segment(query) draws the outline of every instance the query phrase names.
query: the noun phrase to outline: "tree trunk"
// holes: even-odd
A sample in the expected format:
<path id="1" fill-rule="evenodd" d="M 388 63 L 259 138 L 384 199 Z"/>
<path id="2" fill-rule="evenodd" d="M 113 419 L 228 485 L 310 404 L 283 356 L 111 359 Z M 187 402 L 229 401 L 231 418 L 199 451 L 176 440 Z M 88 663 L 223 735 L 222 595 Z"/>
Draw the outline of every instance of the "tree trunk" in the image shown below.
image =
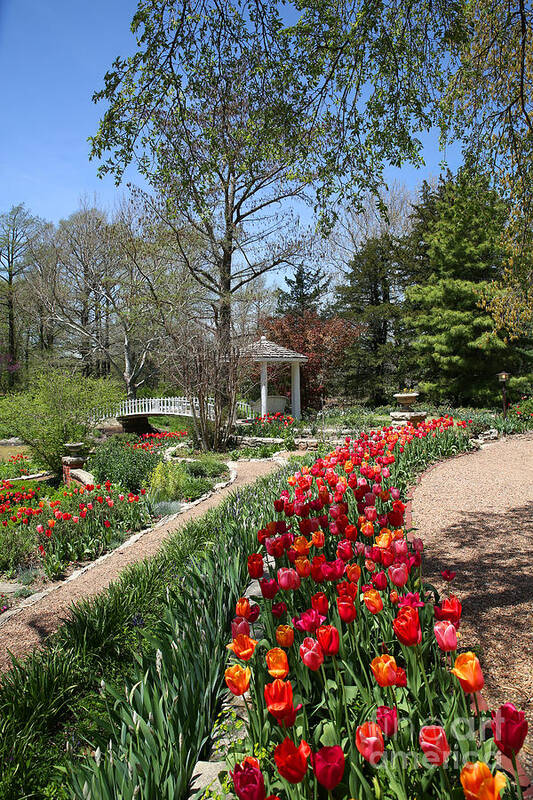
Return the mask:
<path id="1" fill-rule="evenodd" d="M 13 388 L 16 382 L 16 357 L 17 359 L 16 344 L 15 319 L 14 306 L 13 277 L 11 269 L 8 277 L 7 300 L 8 314 L 8 384 L 10 388 Z M 10 364 L 13 369 L 9 369 Z"/>

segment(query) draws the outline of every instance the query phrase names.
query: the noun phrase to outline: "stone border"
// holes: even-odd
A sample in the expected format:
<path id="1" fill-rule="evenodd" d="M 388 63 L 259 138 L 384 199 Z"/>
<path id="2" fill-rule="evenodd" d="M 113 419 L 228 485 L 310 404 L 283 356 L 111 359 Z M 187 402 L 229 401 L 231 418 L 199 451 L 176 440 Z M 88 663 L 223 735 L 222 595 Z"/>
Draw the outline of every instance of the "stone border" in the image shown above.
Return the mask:
<path id="1" fill-rule="evenodd" d="M 219 491 L 234 483 L 237 477 L 236 462 L 226 462 L 231 476 L 227 481 L 214 485 L 212 489 L 196 500 L 189 503 L 184 503 L 177 513 L 163 517 L 155 524 L 133 534 L 121 544 L 88 564 L 76 570 L 64 580 L 57 582 L 45 589 L 32 595 L 24 600 L 14 608 L 3 613 L 0 617 L 0 628 L 10 619 L 17 615 L 25 609 L 34 605 L 64 585 L 74 580 L 109 558 L 113 555 L 126 549 L 133 545 L 147 533 L 173 521 L 181 515 L 203 502 Z"/>

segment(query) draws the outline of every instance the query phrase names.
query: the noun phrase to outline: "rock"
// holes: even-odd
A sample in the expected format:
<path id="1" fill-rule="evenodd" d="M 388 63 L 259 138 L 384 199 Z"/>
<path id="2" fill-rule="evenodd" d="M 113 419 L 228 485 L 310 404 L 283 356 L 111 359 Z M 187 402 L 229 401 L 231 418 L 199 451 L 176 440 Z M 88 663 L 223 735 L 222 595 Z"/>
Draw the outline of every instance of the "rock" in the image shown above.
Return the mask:
<path id="1" fill-rule="evenodd" d="M 487 441 L 494 440 L 498 439 L 499 435 L 498 430 L 492 428 L 479 434 L 479 438 L 482 442 Z"/>
<path id="2" fill-rule="evenodd" d="M 204 791 L 208 788 L 217 794 L 217 797 L 224 798 L 229 796 L 224 793 L 218 777 L 220 772 L 226 769 L 226 765 L 224 761 L 209 762 L 207 761 L 199 761 L 196 765 L 191 782 L 191 794 L 198 793 Z"/>
<path id="3" fill-rule="evenodd" d="M 16 582 L 0 582 L 0 595 L 9 595 L 13 594 L 18 591 L 21 587 L 20 583 Z"/>

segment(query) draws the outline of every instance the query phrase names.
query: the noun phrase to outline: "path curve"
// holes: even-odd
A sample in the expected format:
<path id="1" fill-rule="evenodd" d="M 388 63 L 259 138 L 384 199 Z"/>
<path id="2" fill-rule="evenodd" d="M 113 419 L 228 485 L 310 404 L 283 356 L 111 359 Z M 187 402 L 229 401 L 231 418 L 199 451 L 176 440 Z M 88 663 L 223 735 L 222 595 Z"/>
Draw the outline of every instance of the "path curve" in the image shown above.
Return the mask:
<path id="1" fill-rule="evenodd" d="M 23 609 L 0 627 L 0 673 L 12 666 L 8 650 L 18 657 L 23 656 L 39 645 L 58 628 L 72 603 L 82 598 L 90 597 L 106 589 L 109 584 L 117 579 L 122 571 L 131 564 L 153 555 L 159 550 L 163 542 L 171 533 L 220 504 L 231 492 L 279 469 L 280 463 L 272 461 L 250 461 L 236 464 L 237 477 L 231 484 L 212 495 L 202 502 L 167 523 L 147 532 L 136 542 L 123 550 L 117 550 L 104 560 L 74 580 L 60 584 L 58 588 L 33 605 Z"/>
<path id="2" fill-rule="evenodd" d="M 463 604 L 460 646 L 476 646 L 481 660 L 485 679 L 484 695 L 491 709 L 508 700 L 526 712 L 529 722 L 529 735 L 520 757 L 526 770 L 533 775 L 533 433 L 500 440 L 474 453 L 440 463 L 425 474 L 413 492 L 413 523 L 425 546 L 424 572 L 426 579 L 442 591 L 445 587 L 439 571 L 446 568 L 458 571 L 452 588 Z"/>

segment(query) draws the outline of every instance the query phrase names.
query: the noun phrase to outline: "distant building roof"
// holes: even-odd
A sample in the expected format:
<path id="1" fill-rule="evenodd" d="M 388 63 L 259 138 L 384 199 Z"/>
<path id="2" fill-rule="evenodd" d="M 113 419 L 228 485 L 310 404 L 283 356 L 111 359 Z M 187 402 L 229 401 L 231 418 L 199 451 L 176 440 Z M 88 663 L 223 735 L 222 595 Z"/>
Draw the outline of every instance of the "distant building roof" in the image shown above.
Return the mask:
<path id="1" fill-rule="evenodd" d="M 260 340 L 250 345 L 245 349 L 245 353 L 255 362 L 292 362 L 296 361 L 305 362 L 308 360 L 306 356 L 297 352 L 267 340 L 263 335 Z"/>

